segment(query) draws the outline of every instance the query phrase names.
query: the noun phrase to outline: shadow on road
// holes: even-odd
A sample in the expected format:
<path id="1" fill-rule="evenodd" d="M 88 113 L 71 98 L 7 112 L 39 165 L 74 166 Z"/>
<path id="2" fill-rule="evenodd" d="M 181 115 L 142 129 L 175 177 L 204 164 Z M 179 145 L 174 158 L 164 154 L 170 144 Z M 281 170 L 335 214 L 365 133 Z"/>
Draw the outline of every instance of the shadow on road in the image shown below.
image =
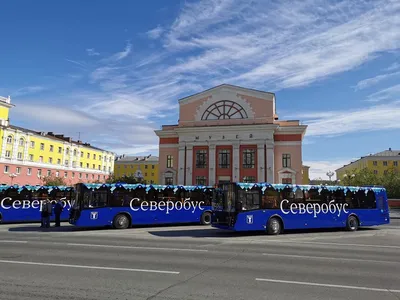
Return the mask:
<path id="1" fill-rule="evenodd" d="M 201 238 L 206 237 L 229 238 L 235 238 L 255 236 L 263 236 L 268 235 L 264 232 L 238 232 L 221 230 L 210 228 L 206 228 L 204 229 L 187 229 L 177 230 L 155 231 L 149 231 L 149 234 L 160 237 L 186 237 Z M 282 235 L 286 236 L 293 235 L 309 233 L 324 233 L 347 232 L 342 229 L 338 228 L 339 229 L 319 229 L 297 230 L 289 230 L 285 231 Z M 360 228 L 357 232 L 365 232 L 379 230 L 379 228 Z"/>
<path id="2" fill-rule="evenodd" d="M 91 228 L 93 227 L 88 228 L 69 226 L 64 226 L 56 227 L 52 226 L 49 228 L 41 228 L 39 224 L 36 226 L 33 225 L 25 226 L 12 227 L 7 230 L 10 232 L 66 232 L 87 231 L 97 231 L 106 230 L 110 228 Z"/>

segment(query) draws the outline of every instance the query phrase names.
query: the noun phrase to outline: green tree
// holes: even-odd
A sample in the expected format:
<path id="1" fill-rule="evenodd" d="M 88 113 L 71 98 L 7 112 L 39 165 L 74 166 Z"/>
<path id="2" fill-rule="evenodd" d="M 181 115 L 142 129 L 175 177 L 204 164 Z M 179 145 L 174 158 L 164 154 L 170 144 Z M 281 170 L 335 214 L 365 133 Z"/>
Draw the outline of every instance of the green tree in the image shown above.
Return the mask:
<path id="1" fill-rule="evenodd" d="M 394 168 L 390 169 L 384 174 L 376 174 L 371 170 L 365 168 L 360 170 L 353 170 L 346 175 L 340 182 L 341 185 L 360 186 L 372 185 L 383 186 L 387 191 L 388 198 L 400 198 L 400 174 Z"/>
<path id="2" fill-rule="evenodd" d="M 43 179 L 43 185 L 50 186 L 58 186 L 67 185 L 63 178 L 59 177 L 56 177 L 52 175 L 48 175 L 50 176 L 45 176 Z"/>

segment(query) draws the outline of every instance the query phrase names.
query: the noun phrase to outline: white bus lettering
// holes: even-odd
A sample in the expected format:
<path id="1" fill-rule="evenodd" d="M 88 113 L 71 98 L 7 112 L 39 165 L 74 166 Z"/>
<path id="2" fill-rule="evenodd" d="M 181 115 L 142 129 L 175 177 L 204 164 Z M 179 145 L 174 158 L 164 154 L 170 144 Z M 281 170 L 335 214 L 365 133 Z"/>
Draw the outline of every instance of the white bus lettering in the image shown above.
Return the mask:
<path id="1" fill-rule="evenodd" d="M 333 200 L 329 202 L 329 212 L 333 214 L 336 212 L 336 207 L 334 203 L 335 201 Z M 333 212 L 332 210 L 333 207 Z"/>
<path id="2" fill-rule="evenodd" d="M 317 216 L 317 213 L 318 215 L 321 211 L 321 207 L 317 204 L 312 205 L 314 206 L 314 218 L 318 217 Z M 318 207 L 318 212 L 316 208 L 316 207 Z"/>
<path id="3" fill-rule="evenodd" d="M 147 201 L 143 201 L 141 204 L 141 208 L 143 211 L 147 211 L 148 204 Z M 144 209 L 144 206 L 146 206 L 146 209 Z"/>
<path id="4" fill-rule="evenodd" d="M 206 209 L 200 206 L 205 204 L 205 202 L 203 201 L 198 202 L 200 203 L 196 203 L 198 204 L 198 208 L 201 210 L 202 210 Z M 195 206 L 194 209 L 192 212 L 193 214 L 195 211 Z"/>
<path id="5" fill-rule="evenodd" d="M 35 209 L 39 209 L 40 207 L 40 201 L 38 200 L 33 200 L 31 206 L 31 207 Z"/>
<path id="6" fill-rule="evenodd" d="M 305 205 L 304 203 L 299 203 L 299 214 L 304 214 L 306 212 Z"/>
<path id="7" fill-rule="evenodd" d="M 30 201 L 28 200 L 23 200 L 22 203 L 22 209 L 29 209 L 30 207 Z"/>
<path id="8" fill-rule="evenodd" d="M 290 206 L 290 210 L 292 214 L 296 214 L 298 213 L 293 211 L 293 206 L 295 210 L 296 208 L 297 210 L 297 204 L 296 203 L 292 203 Z"/>
<path id="9" fill-rule="evenodd" d="M 313 210 L 313 204 L 311 203 L 309 203 L 306 205 L 307 213 L 312 214 L 313 212 L 312 208 Z M 312 210 L 309 210 L 310 209 Z"/>
<path id="10" fill-rule="evenodd" d="M 150 211 L 154 211 L 157 210 L 157 202 L 155 201 L 150 201 Z"/>
<path id="11" fill-rule="evenodd" d="M 288 203 L 289 201 L 285 199 L 281 201 L 280 206 L 281 210 L 284 214 L 288 214 L 291 212 L 285 212 L 283 209 L 283 202 L 284 202 Z"/>
<path id="12" fill-rule="evenodd" d="M 21 201 L 19 200 L 15 200 L 12 205 L 13 208 L 15 209 L 19 209 L 20 207 L 19 206 L 21 205 Z M 15 206 L 19 205 L 18 206 L 18 207 Z"/>
<path id="13" fill-rule="evenodd" d="M 4 201 L 10 200 L 11 202 L 12 198 L 8 197 L 7 197 L 3 199 L 2 199 L 1 203 L 1 207 L 4 209 L 9 209 L 12 207 L 10 206 L 7 207 L 4 203 L 6 202 Z"/>
<path id="14" fill-rule="evenodd" d="M 192 203 L 190 202 L 190 198 L 188 198 L 184 200 L 184 202 L 183 206 L 185 210 L 190 210 L 192 205 L 193 204 L 193 206 L 196 204 Z"/>
<path id="15" fill-rule="evenodd" d="M 166 214 L 169 214 L 169 211 L 173 209 L 174 207 L 173 203 L 171 201 L 167 201 L 167 210 Z"/>
<path id="16" fill-rule="evenodd" d="M 163 211 L 166 205 L 165 201 L 160 201 L 159 204 L 159 210 Z"/>

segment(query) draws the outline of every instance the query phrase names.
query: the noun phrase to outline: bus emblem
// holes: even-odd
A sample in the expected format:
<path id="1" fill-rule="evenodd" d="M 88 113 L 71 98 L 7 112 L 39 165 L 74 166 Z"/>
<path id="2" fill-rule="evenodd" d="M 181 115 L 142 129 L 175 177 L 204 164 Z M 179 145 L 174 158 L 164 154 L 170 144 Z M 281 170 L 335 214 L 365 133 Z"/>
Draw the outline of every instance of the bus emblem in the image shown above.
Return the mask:
<path id="1" fill-rule="evenodd" d="M 246 223 L 249 224 L 253 224 L 253 215 L 247 215 L 246 218 Z"/>
<path id="2" fill-rule="evenodd" d="M 90 217 L 90 219 L 94 220 L 98 219 L 98 212 L 91 212 Z"/>

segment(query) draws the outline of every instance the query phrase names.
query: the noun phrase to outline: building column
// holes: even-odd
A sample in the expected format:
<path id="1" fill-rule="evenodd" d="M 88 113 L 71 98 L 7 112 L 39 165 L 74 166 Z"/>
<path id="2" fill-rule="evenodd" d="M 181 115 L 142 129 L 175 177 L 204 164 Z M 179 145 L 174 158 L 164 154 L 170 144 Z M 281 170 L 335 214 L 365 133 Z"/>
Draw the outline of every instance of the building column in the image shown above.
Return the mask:
<path id="1" fill-rule="evenodd" d="M 265 155 L 264 144 L 257 144 L 257 182 L 265 182 L 265 175 L 264 177 L 265 171 Z"/>
<path id="2" fill-rule="evenodd" d="M 17 160 L 18 150 L 19 141 L 20 137 L 19 133 L 16 132 L 14 136 L 14 139 L 12 151 L 11 158 L 13 161 L 16 160 Z"/>
<path id="3" fill-rule="evenodd" d="M 185 146 L 182 144 L 179 145 L 178 165 L 178 180 L 177 184 L 180 185 L 185 185 Z"/>
<path id="4" fill-rule="evenodd" d="M 30 137 L 31 136 L 27 135 L 25 141 L 23 157 L 22 159 L 24 164 L 28 159 L 28 154 L 30 146 Z"/>
<path id="5" fill-rule="evenodd" d="M 2 149 L 1 152 L 1 158 L 5 158 L 7 145 L 7 138 L 9 134 L 6 130 L 4 130 L 3 135 Z"/>
<path id="6" fill-rule="evenodd" d="M 267 145 L 267 161 L 266 165 L 267 169 L 267 182 L 273 184 L 275 179 L 274 178 L 274 150 L 273 146 L 271 146 Z"/>
<path id="7" fill-rule="evenodd" d="M 193 185 L 192 181 L 193 163 L 193 145 L 187 145 L 186 150 L 186 185 Z"/>
<path id="8" fill-rule="evenodd" d="M 232 163 L 233 161 L 232 172 L 232 182 L 238 182 L 242 181 L 240 179 L 240 145 L 234 143 L 232 149 L 233 147 Z"/>
<path id="9" fill-rule="evenodd" d="M 211 144 L 210 146 L 209 144 L 209 173 L 208 184 L 212 186 L 215 184 L 216 180 L 215 175 L 216 177 L 216 146 L 215 144 Z"/>

